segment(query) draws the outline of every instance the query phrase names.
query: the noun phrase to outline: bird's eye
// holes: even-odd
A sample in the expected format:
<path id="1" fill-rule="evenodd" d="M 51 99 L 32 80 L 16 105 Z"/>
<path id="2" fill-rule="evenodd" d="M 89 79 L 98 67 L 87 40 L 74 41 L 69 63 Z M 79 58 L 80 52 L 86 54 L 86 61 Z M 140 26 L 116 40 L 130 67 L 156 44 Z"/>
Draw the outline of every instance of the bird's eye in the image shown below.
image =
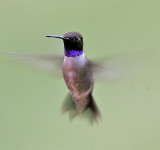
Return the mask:
<path id="1" fill-rule="evenodd" d="M 80 39 L 77 37 L 74 38 L 76 41 Z"/>

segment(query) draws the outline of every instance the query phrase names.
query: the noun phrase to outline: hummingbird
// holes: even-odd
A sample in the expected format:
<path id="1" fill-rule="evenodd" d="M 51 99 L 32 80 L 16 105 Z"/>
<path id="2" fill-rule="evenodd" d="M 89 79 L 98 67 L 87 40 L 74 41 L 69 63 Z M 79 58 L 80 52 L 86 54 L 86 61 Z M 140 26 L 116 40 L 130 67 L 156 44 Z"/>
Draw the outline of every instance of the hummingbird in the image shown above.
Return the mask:
<path id="1" fill-rule="evenodd" d="M 72 102 L 73 102 L 72 108 L 70 108 L 72 112 L 72 110 L 76 110 L 77 113 L 80 114 L 84 112 L 88 109 L 90 109 L 94 119 L 97 120 L 101 117 L 99 110 L 96 104 L 92 95 L 94 85 L 93 68 L 93 63 L 86 57 L 84 52 L 83 49 L 83 37 L 80 33 L 76 32 L 68 32 L 63 36 L 47 35 L 46 37 L 58 38 L 63 40 L 64 44 L 64 57 L 62 69 L 63 75 L 63 77 L 68 88 L 69 94 L 71 96 L 68 96 L 67 101 L 71 101 L 70 102 L 66 102 L 63 109 L 65 111 L 71 111 L 67 108 L 66 110 L 66 106 Z"/>

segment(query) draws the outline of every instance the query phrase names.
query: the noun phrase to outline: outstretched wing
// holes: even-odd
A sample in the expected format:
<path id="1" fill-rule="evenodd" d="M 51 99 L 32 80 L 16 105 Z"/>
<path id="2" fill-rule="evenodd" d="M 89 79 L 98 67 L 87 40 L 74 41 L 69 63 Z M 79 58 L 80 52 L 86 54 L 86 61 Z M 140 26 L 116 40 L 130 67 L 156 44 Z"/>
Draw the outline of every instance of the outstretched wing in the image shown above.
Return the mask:
<path id="1" fill-rule="evenodd" d="M 141 75 L 145 73 L 145 69 L 147 69 L 147 62 L 146 64 L 149 55 L 145 53 L 138 53 L 134 52 L 132 53 L 131 53 L 123 55 L 118 55 L 107 57 L 103 59 L 97 63 L 93 63 L 94 73 L 95 79 L 101 80 L 105 80 L 105 79 L 109 80 L 116 79 L 124 79 Z"/>
<path id="2" fill-rule="evenodd" d="M 51 72 L 55 72 L 59 71 L 58 72 L 62 70 L 63 58 L 63 56 L 57 56 L 50 54 L 42 54 L 32 53 L 16 52 L 10 52 L 9 55 L 10 55 L 17 61 L 24 64 L 27 64 L 38 69 L 45 71 Z"/>

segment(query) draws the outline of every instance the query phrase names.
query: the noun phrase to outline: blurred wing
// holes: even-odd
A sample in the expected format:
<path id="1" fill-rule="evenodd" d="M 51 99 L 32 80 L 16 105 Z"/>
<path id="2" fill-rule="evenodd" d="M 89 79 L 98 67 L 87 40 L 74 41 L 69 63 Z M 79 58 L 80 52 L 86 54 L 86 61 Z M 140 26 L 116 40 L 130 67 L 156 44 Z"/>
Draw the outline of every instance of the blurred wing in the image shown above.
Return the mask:
<path id="1" fill-rule="evenodd" d="M 92 66 L 94 66 L 94 75 L 96 79 L 101 80 L 105 80 L 120 79 L 124 79 L 132 77 L 135 77 L 140 75 L 144 75 L 147 68 L 147 63 L 148 57 L 149 55 L 145 53 L 129 53 L 131 54 L 126 54 L 122 56 L 123 55 L 119 55 L 108 57 L 105 59 L 100 59 L 102 60 L 98 62 L 100 63 L 96 63 Z"/>
<path id="2" fill-rule="evenodd" d="M 10 55 L 17 61 L 21 63 L 30 65 L 31 66 L 44 71 L 53 72 L 61 71 L 62 69 L 63 60 L 63 56 L 55 56 L 51 54 L 44 54 L 28 53 L 16 52 L 12 52 L 8 54 Z"/>

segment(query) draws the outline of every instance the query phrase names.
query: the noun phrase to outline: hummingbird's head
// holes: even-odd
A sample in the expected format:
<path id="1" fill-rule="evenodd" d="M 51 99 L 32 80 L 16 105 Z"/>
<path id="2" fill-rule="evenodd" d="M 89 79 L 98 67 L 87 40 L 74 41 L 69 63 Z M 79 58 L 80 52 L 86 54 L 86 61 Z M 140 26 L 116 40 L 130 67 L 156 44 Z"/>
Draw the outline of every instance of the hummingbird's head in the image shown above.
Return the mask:
<path id="1" fill-rule="evenodd" d="M 64 42 L 64 45 L 65 49 L 74 50 L 83 50 L 83 37 L 80 33 L 76 32 L 70 32 L 66 33 L 63 37 L 64 37 L 64 41 L 63 39 Z"/>
<path id="2" fill-rule="evenodd" d="M 66 50 L 72 50 L 79 51 L 83 50 L 83 37 L 80 33 L 76 32 L 69 32 L 65 34 L 64 35 L 64 36 L 47 35 L 46 37 L 50 37 L 59 38 L 63 40 L 64 42 L 65 51 Z"/>

